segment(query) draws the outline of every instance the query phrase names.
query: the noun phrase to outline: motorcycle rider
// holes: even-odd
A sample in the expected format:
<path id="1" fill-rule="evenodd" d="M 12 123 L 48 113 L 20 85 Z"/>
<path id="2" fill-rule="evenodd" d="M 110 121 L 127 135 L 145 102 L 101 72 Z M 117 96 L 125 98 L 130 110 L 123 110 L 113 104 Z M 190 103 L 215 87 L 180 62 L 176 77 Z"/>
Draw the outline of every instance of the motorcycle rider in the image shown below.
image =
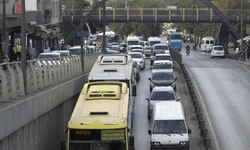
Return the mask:
<path id="1" fill-rule="evenodd" d="M 186 54 L 189 55 L 190 51 L 190 46 L 188 44 L 186 47 Z"/>
<path id="2" fill-rule="evenodd" d="M 193 49 L 196 50 L 197 49 L 196 46 L 197 48 L 197 43 L 195 42 L 193 46 Z"/>

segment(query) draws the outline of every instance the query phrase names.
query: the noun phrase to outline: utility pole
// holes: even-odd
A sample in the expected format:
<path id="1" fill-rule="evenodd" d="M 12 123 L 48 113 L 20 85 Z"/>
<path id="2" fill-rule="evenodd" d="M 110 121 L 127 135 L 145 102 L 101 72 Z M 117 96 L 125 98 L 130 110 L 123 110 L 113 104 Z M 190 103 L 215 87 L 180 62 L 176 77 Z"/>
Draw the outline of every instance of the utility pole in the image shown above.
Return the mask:
<path id="1" fill-rule="evenodd" d="M 7 53 L 7 48 L 6 47 L 7 45 L 6 40 L 7 42 L 6 37 L 6 0 L 3 0 L 3 35 L 2 33 L 3 38 L 2 45 L 2 49 L 1 54 L 3 58 L 4 58 L 4 57 Z"/>
<path id="2" fill-rule="evenodd" d="M 241 1 L 241 47 L 240 48 L 242 53 L 243 49 L 243 5 L 242 0 Z"/>
<path id="3" fill-rule="evenodd" d="M 82 70 L 84 73 L 84 53 L 83 50 L 84 52 L 83 47 L 84 44 L 83 39 L 83 35 L 84 37 L 83 30 L 83 14 L 84 16 L 83 12 L 83 8 L 84 4 L 83 5 L 84 1 L 82 0 L 80 0 L 81 4 L 81 20 L 80 21 L 81 29 L 80 33 L 81 31 L 80 37 L 81 35 L 80 39 L 81 47 L 81 60 Z"/>
<path id="4" fill-rule="evenodd" d="M 21 48 L 22 46 L 21 53 L 21 69 L 23 73 L 24 85 L 24 89 L 26 94 L 26 27 L 25 12 L 25 0 L 22 0 L 21 3 Z"/>
<path id="5" fill-rule="evenodd" d="M 103 41 L 102 46 L 103 44 L 103 48 L 102 52 L 105 53 L 106 51 L 105 52 L 106 42 L 106 36 L 105 38 L 106 34 L 105 36 L 106 28 L 106 24 L 105 17 L 105 13 L 106 3 L 104 3 L 103 8 Z"/>

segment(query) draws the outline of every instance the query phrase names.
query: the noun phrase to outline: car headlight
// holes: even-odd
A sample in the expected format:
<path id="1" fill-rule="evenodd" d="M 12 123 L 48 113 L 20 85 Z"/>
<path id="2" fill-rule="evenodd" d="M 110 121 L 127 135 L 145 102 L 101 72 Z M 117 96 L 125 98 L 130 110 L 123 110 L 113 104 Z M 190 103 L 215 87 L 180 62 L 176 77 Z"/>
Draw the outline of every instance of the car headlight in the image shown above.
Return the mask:
<path id="1" fill-rule="evenodd" d="M 189 145 L 189 141 L 181 141 L 180 140 L 179 145 Z"/>
<path id="2" fill-rule="evenodd" d="M 159 142 L 151 142 L 152 147 L 153 146 L 158 146 L 162 144 Z"/>

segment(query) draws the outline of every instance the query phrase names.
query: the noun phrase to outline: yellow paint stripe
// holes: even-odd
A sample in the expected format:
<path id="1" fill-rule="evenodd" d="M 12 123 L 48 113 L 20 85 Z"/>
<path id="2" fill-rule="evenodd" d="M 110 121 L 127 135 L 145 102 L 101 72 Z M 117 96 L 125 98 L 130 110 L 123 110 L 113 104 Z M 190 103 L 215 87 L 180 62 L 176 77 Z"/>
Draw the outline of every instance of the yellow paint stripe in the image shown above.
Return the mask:
<path id="1" fill-rule="evenodd" d="M 183 8 L 183 22 L 185 22 L 185 8 Z"/>
<path id="2" fill-rule="evenodd" d="M 99 22 L 101 22 L 101 7 L 99 7 Z"/>
<path id="3" fill-rule="evenodd" d="M 167 9 L 169 10 L 169 22 L 171 22 L 171 9 Z"/>
<path id="4" fill-rule="evenodd" d="M 213 11 L 211 7 L 210 9 L 210 22 L 212 22 L 213 16 Z"/>
<path id="5" fill-rule="evenodd" d="M 142 23 L 143 21 L 143 10 L 144 9 L 140 8 L 141 21 Z"/>
<path id="6" fill-rule="evenodd" d="M 197 7 L 196 18 L 196 22 L 198 22 L 199 18 L 199 9 Z"/>
<path id="7" fill-rule="evenodd" d="M 127 22 L 129 22 L 129 8 L 127 8 Z"/>
<path id="8" fill-rule="evenodd" d="M 157 8 L 155 8 L 155 22 L 157 22 Z"/>
<path id="9" fill-rule="evenodd" d="M 113 22 L 115 22 L 115 8 L 113 6 Z"/>

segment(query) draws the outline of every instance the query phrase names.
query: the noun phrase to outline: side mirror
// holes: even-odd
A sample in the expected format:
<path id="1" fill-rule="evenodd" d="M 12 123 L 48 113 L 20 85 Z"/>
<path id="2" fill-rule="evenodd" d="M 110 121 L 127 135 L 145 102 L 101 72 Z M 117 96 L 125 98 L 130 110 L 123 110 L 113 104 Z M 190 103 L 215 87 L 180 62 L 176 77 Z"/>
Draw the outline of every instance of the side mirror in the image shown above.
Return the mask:
<path id="1" fill-rule="evenodd" d="M 150 101 L 148 100 L 150 99 L 146 98 L 147 101 Z"/>
<path id="2" fill-rule="evenodd" d="M 136 96 L 137 94 L 137 92 L 136 85 L 133 85 L 132 88 L 132 96 Z"/>
<path id="3" fill-rule="evenodd" d="M 177 101 L 178 101 L 182 98 L 179 97 L 177 97 Z"/>
<path id="4" fill-rule="evenodd" d="M 151 130 L 148 130 L 148 134 L 151 135 Z"/>
<path id="5" fill-rule="evenodd" d="M 152 67 L 149 68 L 152 69 Z"/>
<path id="6" fill-rule="evenodd" d="M 191 129 L 188 129 L 188 134 L 191 134 Z"/>
<path id="7" fill-rule="evenodd" d="M 135 149 L 134 144 L 134 136 L 129 136 L 129 150 L 134 150 Z"/>
<path id="8" fill-rule="evenodd" d="M 176 76 L 175 81 L 178 79 Z"/>
<path id="9" fill-rule="evenodd" d="M 64 139 L 61 139 L 60 144 L 60 150 L 66 150 L 66 143 Z"/>
<path id="10" fill-rule="evenodd" d="M 149 81 L 151 81 L 151 78 L 148 78 Z"/>

